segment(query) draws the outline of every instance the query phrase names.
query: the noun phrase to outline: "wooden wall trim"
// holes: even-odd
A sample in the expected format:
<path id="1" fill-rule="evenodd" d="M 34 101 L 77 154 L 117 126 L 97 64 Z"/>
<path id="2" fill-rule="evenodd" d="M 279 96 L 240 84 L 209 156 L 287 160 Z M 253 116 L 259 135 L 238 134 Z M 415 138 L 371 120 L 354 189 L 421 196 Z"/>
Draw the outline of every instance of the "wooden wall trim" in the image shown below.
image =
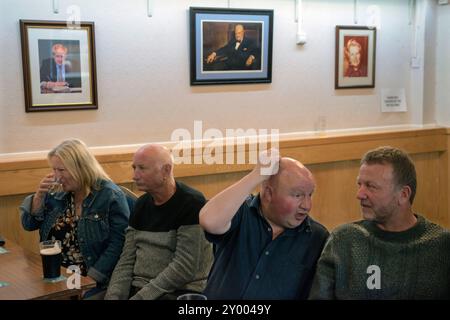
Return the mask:
<path id="1" fill-rule="evenodd" d="M 440 193 L 440 197 L 439 202 L 440 203 L 439 210 L 439 218 L 443 221 L 447 222 L 447 226 L 450 230 L 450 199 L 449 195 L 450 185 L 450 149 L 449 151 L 450 145 L 450 128 L 447 131 L 447 137 L 446 142 L 447 146 L 447 150 L 441 154 L 440 161 L 440 169 L 441 169 L 440 173 L 442 178 L 439 182 L 439 187 L 443 192 Z"/>
<path id="2" fill-rule="evenodd" d="M 450 131 L 446 128 L 435 128 L 431 129 L 415 129 L 399 131 L 395 131 L 360 133 L 352 133 L 344 135 L 311 137 L 294 139 L 287 139 L 280 141 L 279 147 L 282 155 L 295 158 L 306 164 L 316 164 L 359 159 L 367 150 L 382 145 L 392 145 L 403 149 L 412 154 L 434 152 L 446 152 Z M 0 158 L 0 196 L 29 193 L 35 191 L 38 183 L 49 170 L 47 161 L 45 156 L 38 157 L 25 155 L 18 158 Z M 95 155 L 116 183 L 127 183 L 132 181 L 131 161 L 133 154 L 129 149 L 123 152 L 119 150 L 105 151 Z M 222 164 L 209 165 L 203 164 L 180 164 L 175 166 L 175 177 L 189 177 L 247 171 L 252 168 L 253 164 L 242 164 L 238 165 Z M 196 150 L 191 150 L 192 155 Z"/>
<path id="3" fill-rule="evenodd" d="M 449 165 L 450 129 L 443 128 L 416 129 L 397 131 L 352 134 L 292 139 L 283 139 L 279 145 L 282 155 L 296 158 L 308 165 L 314 175 L 317 187 L 315 191 L 311 216 L 331 230 L 340 224 L 361 219 L 359 203 L 355 197 L 357 191 L 356 180 L 359 170 L 359 160 L 366 151 L 381 145 L 390 145 L 404 149 L 411 154 L 416 166 L 418 181 L 418 191 L 413 210 L 423 215 L 432 221 L 450 229 L 450 200 L 449 193 L 450 169 Z M 25 195 L 34 192 L 43 176 L 50 171 L 45 154 L 30 153 L 17 155 L 0 155 L 0 234 L 11 239 L 25 248 L 36 251 L 39 238 L 38 231 L 26 232 L 21 225 L 18 208 Z M 175 165 L 175 175 L 183 182 L 204 193 L 205 197 L 210 198 L 243 177 L 247 171 L 253 169 L 253 164 L 247 165 L 188 165 Z M 138 146 L 118 146 L 111 148 L 91 148 L 94 153 L 115 182 L 122 184 L 140 193 L 130 181 L 132 176 L 131 162 L 133 153 Z"/>

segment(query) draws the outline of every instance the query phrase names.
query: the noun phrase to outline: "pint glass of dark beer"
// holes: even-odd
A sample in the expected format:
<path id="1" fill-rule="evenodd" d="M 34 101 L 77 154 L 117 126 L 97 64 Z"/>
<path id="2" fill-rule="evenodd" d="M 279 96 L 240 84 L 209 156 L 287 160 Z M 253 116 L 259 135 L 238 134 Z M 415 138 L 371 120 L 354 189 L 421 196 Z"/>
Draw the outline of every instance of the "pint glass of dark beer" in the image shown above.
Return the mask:
<path id="1" fill-rule="evenodd" d="M 44 241 L 40 243 L 40 252 L 42 260 L 43 272 L 44 279 L 52 279 L 60 277 L 60 271 L 62 258 L 61 251 L 61 242 L 58 240 L 47 240 L 49 241 Z"/>

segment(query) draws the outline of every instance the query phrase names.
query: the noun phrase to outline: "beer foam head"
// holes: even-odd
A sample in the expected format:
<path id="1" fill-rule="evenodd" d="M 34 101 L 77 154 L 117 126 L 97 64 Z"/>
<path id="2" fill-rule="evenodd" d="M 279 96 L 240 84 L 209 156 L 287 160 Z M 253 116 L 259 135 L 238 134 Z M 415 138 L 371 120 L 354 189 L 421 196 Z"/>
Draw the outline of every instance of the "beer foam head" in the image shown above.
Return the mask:
<path id="1" fill-rule="evenodd" d="M 56 245 L 56 246 L 48 248 L 41 249 L 40 252 L 41 255 L 55 255 L 61 253 L 61 249 L 60 247 Z"/>

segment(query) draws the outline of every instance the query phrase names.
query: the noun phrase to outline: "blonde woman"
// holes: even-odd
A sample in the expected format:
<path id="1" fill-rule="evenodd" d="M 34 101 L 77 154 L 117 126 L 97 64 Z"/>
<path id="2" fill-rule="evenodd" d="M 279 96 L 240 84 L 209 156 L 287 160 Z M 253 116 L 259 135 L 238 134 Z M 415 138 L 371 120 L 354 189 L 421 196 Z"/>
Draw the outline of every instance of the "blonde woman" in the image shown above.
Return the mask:
<path id="1" fill-rule="evenodd" d="M 63 142 L 48 153 L 48 161 L 53 171 L 42 179 L 35 194 L 27 196 L 20 207 L 21 218 L 24 229 L 30 231 L 38 229 L 41 241 L 55 239 L 61 241 L 63 259 L 62 264 L 65 268 L 73 264 L 79 266 L 82 275 L 92 277 L 97 283 L 97 288 L 105 289 L 114 268 L 120 256 L 124 241 L 124 236 L 130 214 L 125 195 L 118 186 L 114 184 L 82 141 L 75 139 L 71 139 Z M 56 182 L 60 187 L 59 193 L 53 190 Z"/>

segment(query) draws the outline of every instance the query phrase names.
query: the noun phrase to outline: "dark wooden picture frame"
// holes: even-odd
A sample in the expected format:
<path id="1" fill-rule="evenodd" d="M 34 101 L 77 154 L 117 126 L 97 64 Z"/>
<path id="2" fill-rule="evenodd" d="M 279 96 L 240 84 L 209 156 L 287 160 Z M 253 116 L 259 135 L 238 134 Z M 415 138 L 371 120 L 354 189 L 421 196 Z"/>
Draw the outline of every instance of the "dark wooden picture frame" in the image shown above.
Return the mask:
<path id="1" fill-rule="evenodd" d="M 81 22 L 77 24 L 71 25 L 64 21 L 20 20 L 24 86 L 26 112 L 94 109 L 98 109 L 97 96 L 94 27 L 94 22 Z"/>
<path id="2" fill-rule="evenodd" d="M 376 47 L 376 28 L 372 27 L 356 26 L 336 26 L 336 41 L 335 64 L 335 89 L 368 88 L 375 88 L 375 69 Z"/>
<path id="3" fill-rule="evenodd" d="M 272 83 L 272 49 L 273 27 L 273 10 L 234 9 L 224 8 L 206 8 L 190 7 L 190 85 L 225 84 L 260 83 Z"/>

